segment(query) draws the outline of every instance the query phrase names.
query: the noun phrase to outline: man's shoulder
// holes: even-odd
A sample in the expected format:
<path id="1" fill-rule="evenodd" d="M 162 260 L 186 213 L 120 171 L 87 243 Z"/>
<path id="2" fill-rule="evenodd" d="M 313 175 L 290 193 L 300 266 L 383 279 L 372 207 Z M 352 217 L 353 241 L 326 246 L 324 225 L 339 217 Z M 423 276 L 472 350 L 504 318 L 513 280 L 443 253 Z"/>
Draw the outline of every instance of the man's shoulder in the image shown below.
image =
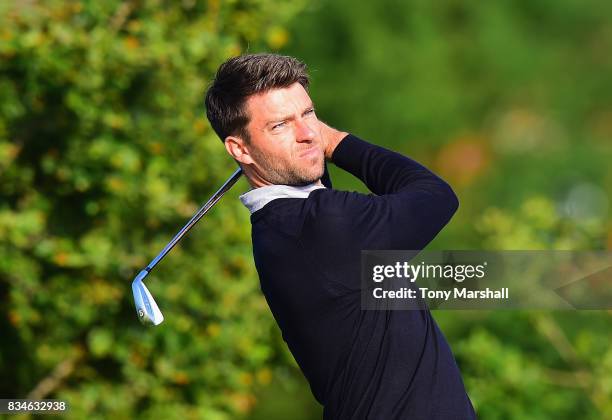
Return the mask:
<path id="1" fill-rule="evenodd" d="M 335 253 L 339 252 L 354 256 L 354 252 L 364 248 L 368 244 L 367 240 L 377 239 L 382 233 L 383 239 L 386 235 L 387 229 L 383 222 L 379 224 L 378 220 L 385 220 L 385 211 L 381 201 L 381 196 L 350 191 L 345 191 L 329 189 L 322 189 L 310 193 L 301 232 L 301 236 L 304 244 L 309 244 L 316 248 L 323 246 L 326 252 Z"/>
<path id="2" fill-rule="evenodd" d="M 310 216 L 321 217 L 329 216 L 330 217 L 339 217 L 348 216 L 357 213 L 361 213 L 368 208 L 373 206 L 378 196 L 371 194 L 365 194 L 353 191 L 345 191 L 328 188 L 314 190 L 309 196 L 307 209 Z"/>
<path id="3" fill-rule="evenodd" d="M 337 232 L 340 227 L 351 228 L 357 228 L 368 219 L 376 218 L 381 212 L 380 202 L 381 196 L 350 191 L 345 191 L 328 188 L 322 188 L 311 191 L 305 199 L 280 199 L 272 201 L 252 215 L 251 219 L 255 233 L 269 235 L 271 231 L 280 231 L 295 237 L 300 236 L 305 229 L 313 234 L 326 236 L 331 232 Z"/>

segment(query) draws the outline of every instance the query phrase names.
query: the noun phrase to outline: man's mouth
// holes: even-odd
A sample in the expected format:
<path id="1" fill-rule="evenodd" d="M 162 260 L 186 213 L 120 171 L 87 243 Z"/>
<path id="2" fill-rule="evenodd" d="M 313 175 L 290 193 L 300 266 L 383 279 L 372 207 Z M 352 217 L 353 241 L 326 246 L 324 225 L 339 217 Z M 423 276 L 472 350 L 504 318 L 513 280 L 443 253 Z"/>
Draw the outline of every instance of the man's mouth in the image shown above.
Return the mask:
<path id="1" fill-rule="evenodd" d="M 319 151 L 317 147 L 315 146 L 313 146 L 301 152 L 298 156 L 298 158 L 308 158 L 316 155 L 318 152 Z"/>

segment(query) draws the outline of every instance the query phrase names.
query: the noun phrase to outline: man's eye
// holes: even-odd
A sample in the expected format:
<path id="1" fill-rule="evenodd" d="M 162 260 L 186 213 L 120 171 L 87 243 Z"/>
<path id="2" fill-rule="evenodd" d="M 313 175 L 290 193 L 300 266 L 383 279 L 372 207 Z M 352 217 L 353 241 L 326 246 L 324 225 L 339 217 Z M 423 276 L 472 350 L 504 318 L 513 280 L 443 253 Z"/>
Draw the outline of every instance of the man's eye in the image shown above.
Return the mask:
<path id="1" fill-rule="evenodd" d="M 285 123 L 283 122 L 278 124 L 277 124 L 272 127 L 273 129 L 277 129 L 275 128 L 280 127 L 284 125 Z"/>

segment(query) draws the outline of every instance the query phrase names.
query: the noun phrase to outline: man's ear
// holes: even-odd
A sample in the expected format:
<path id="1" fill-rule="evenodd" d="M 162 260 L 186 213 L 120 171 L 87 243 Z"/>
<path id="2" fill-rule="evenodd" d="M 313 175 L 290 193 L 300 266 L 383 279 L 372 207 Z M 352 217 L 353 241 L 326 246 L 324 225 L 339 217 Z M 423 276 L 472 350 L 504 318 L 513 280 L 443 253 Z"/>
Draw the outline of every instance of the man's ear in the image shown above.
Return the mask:
<path id="1" fill-rule="evenodd" d="M 234 136 L 227 136 L 224 142 L 225 147 L 227 151 L 234 159 L 243 164 L 250 164 L 254 162 L 247 147 L 245 143 L 242 138 Z"/>

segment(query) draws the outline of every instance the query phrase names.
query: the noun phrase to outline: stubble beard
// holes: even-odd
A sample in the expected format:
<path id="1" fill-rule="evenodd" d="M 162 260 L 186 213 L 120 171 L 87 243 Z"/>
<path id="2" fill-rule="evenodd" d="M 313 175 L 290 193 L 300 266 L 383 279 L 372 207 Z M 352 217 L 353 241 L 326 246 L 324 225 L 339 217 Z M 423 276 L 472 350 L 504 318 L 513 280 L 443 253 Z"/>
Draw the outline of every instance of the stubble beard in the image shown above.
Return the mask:
<path id="1" fill-rule="evenodd" d="M 266 172 L 263 176 L 266 180 L 272 184 L 286 185 L 303 186 L 317 181 L 324 175 L 324 163 L 326 161 L 319 156 L 312 157 L 310 161 L 311 165 L 304 167 L 300 167 L 296 165 L 291 165 L 292 161 L 287 164 L 276 160 L 265 155 L 261 155 L 257 152 L 255 152 L 257 160 L 261 163 Z M 320 164 L 315 168 L 313 165 L 320 159 Z"/>

